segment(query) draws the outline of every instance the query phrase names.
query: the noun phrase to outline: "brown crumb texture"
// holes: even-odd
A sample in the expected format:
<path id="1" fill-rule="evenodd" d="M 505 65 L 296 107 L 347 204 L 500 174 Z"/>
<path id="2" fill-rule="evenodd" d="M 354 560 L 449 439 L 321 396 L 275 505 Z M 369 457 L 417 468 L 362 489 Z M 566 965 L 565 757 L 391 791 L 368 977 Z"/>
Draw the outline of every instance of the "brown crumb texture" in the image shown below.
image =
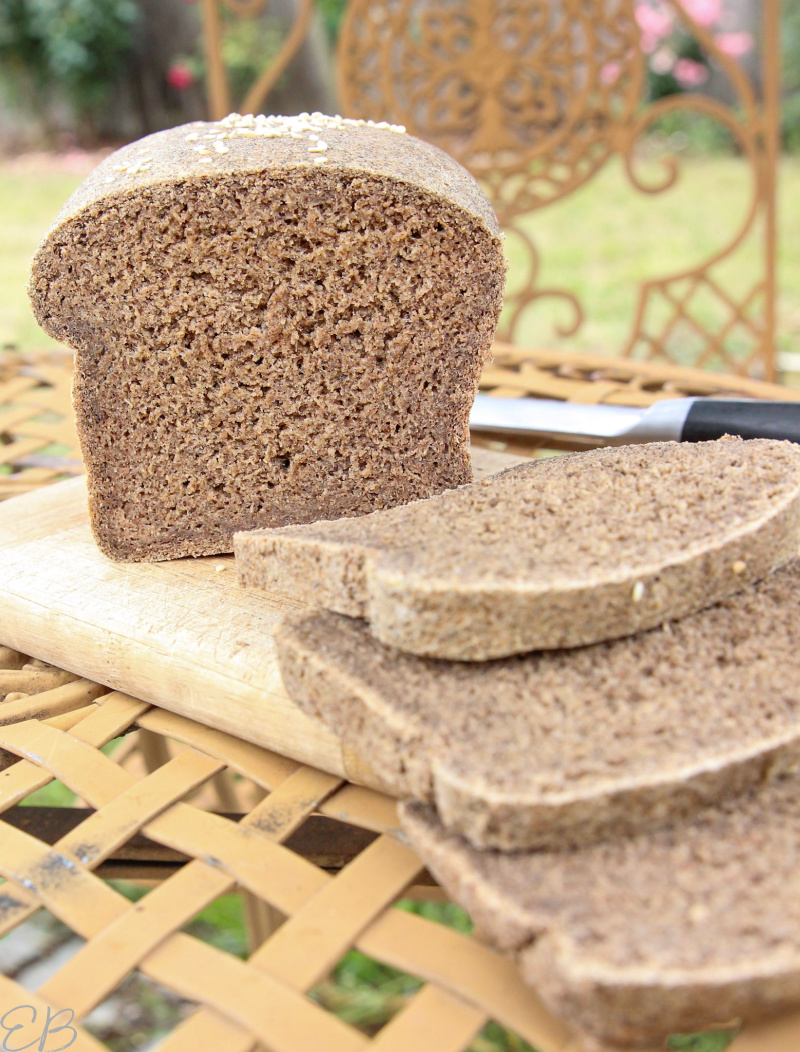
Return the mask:
<path id="1" fill-rule="evenodd" d="M 714 607 L 638 636 L 571 651 L 544 652 L 475 664 L 442 661 L 406 655 L 375 641 L 364 622 L 329 613 L 309 613 L 278 628 L 277 645 L 284 682 L 291 697 L 306 711 L 320 718 L 381 776 L 389 792 L 434 802 L 445 824 L 477 846 L 512 850 L 586 843 L 662 825 L 790 770 L 800 761 L 800 561 L 792 564 Z"/>
<path id="2" fill-rule="evenodd" d="M 665 829 L 579 849 L 509 854 L 472 849 L 463 839 L 447 831 L 430 805 L 407 803 L 400 808 L 402 824 L 416 850 L 437 879 L 472 916 L 479 934 L 517 960 L 525 978 L 559 1016 L 613 1047 L 660 1047 L 670 1033 L 698 1031 L 738 1019 L 747 1024 L 800 1005 L 800 897 L 796 894 L 800 860 L 800 786 L 795 778 L 788 778 L 708 809 L 692 820 Z"/>
<path id="3" fill-rule="evenodd" d="M 477 483 L 418 502 L 359 518 L 243 534 L 234 541 L 241 582 L 310 602 L 344 614 L 366 618 L 374 635 L 386 644 L 419 655 L 461 660 L 480 660 L 538 649 L 577 646 L 630 634 L 697 611 L 763 577 L 795 555 L 800 545 L 800 447 L 789 442 L 726 440 L 694 444 L 663 443 L 598 450 L 531 462 Z"/>
<path id="4" fill-rule="evenodd" d="M 468 413 L 490 348 L 501 303 L 505 269 L 496 219 L 473 178 L 440 150 L 391 129 L 305 114 L 302 119 L 239 118 L 178 128 L 149 137 L 108 157 L 69 201 L 35 256 L 29 292 L 37 318 L 47 333 L 77 348 L 74 401 L 89 481 L 91 520 L 100 547 L 113 558 L 153 560 L 231 551 L 233 531 L 363 514 L 469 482 Z"/>

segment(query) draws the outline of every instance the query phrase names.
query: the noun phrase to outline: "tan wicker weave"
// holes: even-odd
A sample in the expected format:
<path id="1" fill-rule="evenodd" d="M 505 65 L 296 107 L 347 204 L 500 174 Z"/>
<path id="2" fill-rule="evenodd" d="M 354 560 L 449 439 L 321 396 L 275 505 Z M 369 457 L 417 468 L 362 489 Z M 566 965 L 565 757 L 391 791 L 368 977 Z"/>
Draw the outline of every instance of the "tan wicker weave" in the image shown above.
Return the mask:
<path id="1" fill-rule="evenodd" d="M 431 884 L 417 855 L 398 839 L 394 800 L 367 790 L 0 646 L 0 876 L 0 940 L 43 908 L 58 918 L 86 943 L 33 994 L 0 975 L 0 1017 L 21 1005 L 76 1029 L 75 1051 L 105 1048 L 80 1022 L 133 972 L 146 976 L 197 1006 L 158 1046 L 165 1052 L 357 1052 L 464 1052 L 491 1018 L 543 1052 L 586 1052 L 584 1045 L 544 1008 L 511 964 L 474 939 L 393 906 L 408 889 Z M 383 1028 L 369 1036 L 343 1021 L 308 995 L 351 947 L 424 981 Z M 656 397 L 674 380 L 648 373 L 612 374 L 617 365 L 590 366 L 531 352 L 528 357 L 499 359 L 486 384 L 519 392 L 519 377 L 537 376 L 532 393 L 589 399 L 594 383 L 610 396 L 631 389 L 631 400 Z M 31 409 L 66 412 L 68 371 L 62 364 L 5 360 L 1 394 L 6 415 L 41 443 L 55 435 L 71 450 L 67 425 L 51 417 L 31 424 Z M 252 947 L 246 962 L 180 930 L 204 907 L 230 890 L 240 890 L 247 902 Z M 799 1014 L 740 1034 L 730 1052 L 796 1052 L 800 1045 Z M 21 807 L 23 800 L 57 778 L 80 798 L 76 808 Z M 75 468 L 55 462 L 50 468 L 26 467 L 0 481 L 0 488 L 21 490 Z M 133 903 L 104 881 L 105 876 L 158 881 L 145 897 Z M 13 423 L 5 449 L 24 439 Z M 721 378 L 713 389 L 729 391 L 728 381 Z M 16 446 L 25 459 L 34 447 Z M 9 1047 L 25 1043 L 17 1033 Z"/>
<path id="2" fill-rule="evenodd" d="M 342 1052 L 361 1049 L 444 1052 L 465 1049 L 490 1017 L 502 1022 L 545 1052 L 579 1050 L 563 1025 L 549 1017 L 509 963 L 470 938 L 390 906 L 405 890 L 425 876 L 416 854 L 394 838 L 397 822 L 394 801 L 143 703 L 55 670 L 30 666 L 24 657 L 0 648 L 0 694 L 18 698 L 1 705 L 0 747 L 23 760 L 7 767 L 0 776 L 0 873 L 7 879 L 0 895 L 0 934 L 5 934 L 44 906 L 87 942 L 35 995 L 0 977 L 0 1015 L 19 1004 L 73 1010 L 79 1022 L 134 969 L 198 1004 L 199 1009 L 163 1042 L 164 1052 L 250 1049 L 256 1041 L 273 1050 Z M 351 947 L 427 981 L 419 993 L 371 1040 L 305 997 Z M 218 896 L 238 887 L 288 918 L 253 952 L 246 963 L 178 930 Z M 20 801 L 57 777 L 90 807 L 50 845 Z M 227 770 L 246 779 L 228 786 L 241 818 L 222 817 L 185 800 Z M 157 761 L 136 773 L 129 769 L 130 738 L 121 744 L 122 764 L 100 751 L 112 739 L 145 731 L 163 744 Z M 159 867 L 171 875 L 134 905 L 100 879 L 100 875 L 160 876 Z M 142 834 L 161 848 L 150 867 L 135 864 L 125 847 Z M 313 814 L 332 820 L 305 836 L 296 836 Z M 102 1047 L 77 1024 L 81 1049 Z M 328 868 L 353 856 L 334 876 Z M 352 827 L 378 836 L 352 836 Z M 296 846 L 283 844 L 295 834 Z"/>
<path id="3" fill-rule="evenodd" d="M 481 387 L 485 391 L 508 397 L 528 396 L 588 403 L 647 406 L 660 398 L 694 395 L 735 396 L 800 400 L 800 391 L 742 378 L 632 360 L 520 348 L 497 343 L 494 360 L 484 371 Z M 70 395 L 72 356 L 56 351 L 46 355 L 26 356 L 13 352 L 0 353 L 0 499 L 27 492 L 39 486 L 83 472 L 72 416 Z M 477 443 L 531 455 L 541 442 L 511 443 L 482 436 Z"/>
<path id="4" fill-rule="evenodd" d="M 59 351 L 34 356 L 5 351 L 0 354 L 0 499 L 24 493 L 45 484 L 83 472 L 71 410 L 70 391 L 72 371 L 72 355 Z"/>
<path id="5" fill-rule="evenodd" d="M 508 396 L 522 395 L 595 404 L 599 403 L 645 407 L 660 399 L 690 396 L 742 397 L 800 401 L 800 392 L 779 385 L 726 374 L 679 367 L 674 365 L 560 351 L 522 348 L 496 341 L 494 348 L 494 360 L 484 370 L 480 388 Z"/>

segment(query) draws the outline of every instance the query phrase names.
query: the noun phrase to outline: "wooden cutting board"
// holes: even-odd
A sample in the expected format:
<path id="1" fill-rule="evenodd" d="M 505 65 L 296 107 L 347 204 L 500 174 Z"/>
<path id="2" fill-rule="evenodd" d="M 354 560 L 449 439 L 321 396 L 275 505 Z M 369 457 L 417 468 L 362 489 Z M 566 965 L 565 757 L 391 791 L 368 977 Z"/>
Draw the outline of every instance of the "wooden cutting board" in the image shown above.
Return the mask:
<path id="1" fill-rule="evenodd" d="M 0 643 L 106 685 L 350 780 L 380 788 L 378 779 L 322 723 L 303 714 L 283 690 L 271 633 L 281 617 L 304 604 L 238 585 L 233 556 L 218 556 L 158 563 L 113 563 L 99 552 L 90 533 L 84 478 L 77 478 L 0 503 Z M 475 450 L 476 476 L 484 475 L 520 461 L 517 457 Z"/>

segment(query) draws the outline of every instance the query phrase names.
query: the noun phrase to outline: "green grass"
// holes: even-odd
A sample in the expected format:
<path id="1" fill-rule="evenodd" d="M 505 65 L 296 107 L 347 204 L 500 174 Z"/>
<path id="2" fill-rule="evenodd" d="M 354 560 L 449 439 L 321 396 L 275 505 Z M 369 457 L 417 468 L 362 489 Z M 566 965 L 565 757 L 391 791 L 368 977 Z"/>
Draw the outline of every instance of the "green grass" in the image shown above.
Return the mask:
<path id="1" fill-rule="evenodd" d="M 725 1052 L 735 1035 L 726 1031 L 710 1031 L 703 1034 L 673 1036 L 666 1047 L 676 1052 Z"/>
<path id="2" fill-rule="evenodd" d="M 578 295 L 585 308 L 585 323 L 570 337 L 558 337 L 556 325 L 569 325 L 574 315 L 564 301 L 549 297 L 538 300 L 523 313 L 516 342 L 612 354 L 621 353 L 629 338 L 640 282 L 674 274 L 703 262 L 724 248 L 744 217 L 752 194 L 751 172 L 744 160 L 733 157 L 686 158 L 681 165 L 682 176 L 673 188 L 653 196 L 632 191 L 620 161 L 610 162 L 592 181 L 568 197 L 525 218 L 523 225 L 541 254 L 538 288 L 568 289 Z M 779 296 L 777 349 L 800 351 L 800 254 L 796 248 L 800 234 L 800 158 L 785 158 L 781 163 L 779 191 L 780 243 L 778 265 Z M 751 236 L 715 271 L 721 284 L 737 294 L 749 289 L 759 276 L 761 241 Z M 518 237 L 511 234 L 506 243 L 511 266 L 509 289 L 517 287 L 525 254 Z M 657 178 L 659 170 L 654 160 L 642 168 L 648 180 Z M 708 318 L 714 309 L 704 304 L 703 314 Z"/>
<path id="3" fill-rule="evenodd" d="M 0 346 L 12 344 L 26 350 L 38 349 L 53 343 L 39 328 L 31 313 L 25 289 L 30 261 L 37 246 L 63 203 L 81 181 L 81 176 L 63 173 L 19 173 L 0 166 L 0 228 L 3 232 L 4 249 L 0 256 Z"/>

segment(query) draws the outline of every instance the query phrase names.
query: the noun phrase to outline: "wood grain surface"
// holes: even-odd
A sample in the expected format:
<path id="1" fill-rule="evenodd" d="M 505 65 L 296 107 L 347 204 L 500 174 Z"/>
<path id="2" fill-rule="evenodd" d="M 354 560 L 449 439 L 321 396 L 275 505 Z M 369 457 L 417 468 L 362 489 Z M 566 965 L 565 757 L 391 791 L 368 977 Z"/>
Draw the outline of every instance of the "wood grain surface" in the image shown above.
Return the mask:
<path id="1" fill-rule="evenodd" d="M 350 780 L 379 788 L 381 784 L 364 761 L 344 751 L 341 742 L 322 723 L 302 713 L 283 690 L 271 634 L 281 617 L 303 606 L 296 601 L 238 586 L 233 555 L 150 563 L 113 563 L 99 552 L 90 534 L 84 478 L 76 478 L 0 503 L 0 644 L 52 663 L 75 674 L 106 685 Z M 506 455 L 476 450 L 476 474 L 483 475 L 519 460 Z"/>

